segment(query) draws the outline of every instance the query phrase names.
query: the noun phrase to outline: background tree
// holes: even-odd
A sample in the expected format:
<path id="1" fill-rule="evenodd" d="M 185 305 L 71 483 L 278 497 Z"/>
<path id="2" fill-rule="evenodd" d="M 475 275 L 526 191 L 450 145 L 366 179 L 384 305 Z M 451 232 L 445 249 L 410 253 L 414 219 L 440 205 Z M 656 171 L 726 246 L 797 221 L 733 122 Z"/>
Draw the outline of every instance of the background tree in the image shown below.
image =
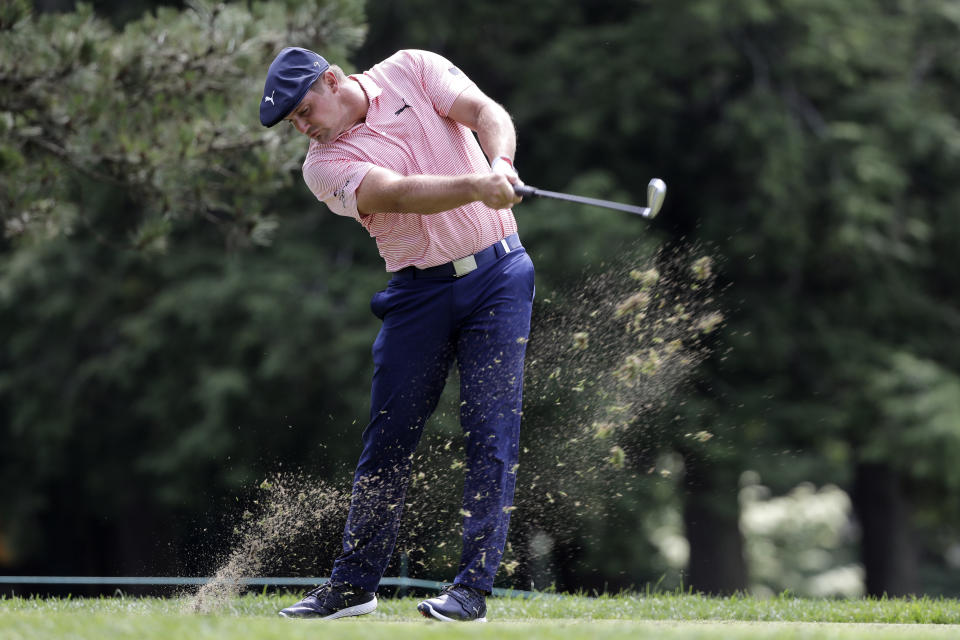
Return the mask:
<path id="1" fill-rule="evenodd" d="M 366 310 L 365 279 L 383 278 L 372 270 L 345 273 L 356 258 L 374 265 L 375 253 L 337 221 L 316 217 L 316 208 L 293 187 L 301 143 L 279 131 L 261 129 L 256 114 L 263 69 L 281 43 L 306 39 L 342 58 L 363 37 L 360 3 L 298 3 L 219 6 L 197 3 L 186 13 L 163 9 L 118 31 L 83 5 L 74 13 L 4 17 L 0 82 L 3 244 L 0 248 L 0 324 L 5 338 L 0 363 L 3 483 L 17 490 L 3 493 L 0 526 L 13 556 L 26 571 L 100 574 L 175 570 L 189 562 L 190 539 L 204 529 L 223 531 L 222 506 L 266 470 L 307 461 L 320 475 L 337 473 L 346 439 L 312 437 L 319 430 L 340 434 L 364 415 L 365 389 L 355 383 L 369 375 L 365 352 L 375 328 Z M 67 529 L 79 553 L 50 554 Z M 211 557 L 189 571 L 209 570 Z"/>

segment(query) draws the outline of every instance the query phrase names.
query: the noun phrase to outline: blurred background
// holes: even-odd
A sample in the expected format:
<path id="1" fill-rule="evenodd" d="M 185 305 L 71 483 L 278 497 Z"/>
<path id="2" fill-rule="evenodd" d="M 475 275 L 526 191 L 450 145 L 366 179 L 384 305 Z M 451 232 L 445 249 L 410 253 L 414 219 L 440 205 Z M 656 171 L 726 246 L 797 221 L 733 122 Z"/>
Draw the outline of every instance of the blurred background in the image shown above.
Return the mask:
<path id="1" fill-rule="evenodd" d="M 509 549 L 497 586 L 566 590 L 672 589 L 835 596 L 926 594 L 960 596 L 960 180 L 960 5 L 951 0 L 682 0 L 521 0 L 511 3 L 410 0 L 207 2 L 8 0 L 0 8 L 0 573 L 10 575 L 209 575 L 237 544 L 245 513 L 256 513 L 267 477 L 311 485 L 348 485 L 368 407 L 370 348 L 378 327 L 367 302 L 388 280 L 372 239 L 353 221 L 335 216 L 313 198 L 298 173 L 307 144 L 289 128 L 263 129 L 256 118 L 265 69 L 282 46 L 307 46 L 356 73 L 402 48 L 427 48 L 449 58 L 513 115 L 519 133 L 516 166 L 528 185 L 643 204 L 648 179 L 661 176 L 670 188 L 662 215 L 650 223 L 625 214 L 546 201 L 521 203 L 514 211 L 537 270 L 537 292 L 528 366 L 522 463 Z M 667 385 L 652 379 L 614 434 L 581 435 L 593 418 L 582 382 L 604 384 L 604 371 L 552 338 L 591 326 L 579 309 L 604 307 L 612 265 L 675 273 L 686 258 L 708 258 L 710 274 L 687 288 L 688 304 L 724 320 L 698 335 L 689 367 Z M 421 474 L 444 483 L 413 495 L 393 574 L 450 580 L 441 549 L 458 544 L 456 383 L 426 433 Z M 304 565 L 277 560 L 262 567 L 270 575 L 327 575 L 342 524 L 342 509 L 288 544 L 319 551 Z M 555 389 L 563 362 L 575 362 L 576 388 Z"/>

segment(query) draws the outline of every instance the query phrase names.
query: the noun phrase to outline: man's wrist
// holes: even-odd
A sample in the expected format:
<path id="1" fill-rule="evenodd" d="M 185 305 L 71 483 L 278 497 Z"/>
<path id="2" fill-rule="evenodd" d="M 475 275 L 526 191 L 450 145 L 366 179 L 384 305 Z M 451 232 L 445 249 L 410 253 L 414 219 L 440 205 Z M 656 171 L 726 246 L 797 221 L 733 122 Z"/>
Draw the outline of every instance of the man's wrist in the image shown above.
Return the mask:
<path id="1" fill-rule="evenodd" d="M 511 158 L 506 155 L 499 155 L 493 159 L 490 170 L 494 173 L 506 176 L 510 182 L 520 185 L 523 184 L 514 166 Z"/>
<path id="2" fill-rule="evenodd" d="M 514 167 L 512 158 L 506 155 L 498 155 L 491 161 L 491 170 L 496 173 L 502 173 L 507 172 L 516 174 L 516 171 Z"/>
<path id="3" fill-rule="evenodd" d="M 470 192 L 470 202 L 474 202 L 482 199 L 483 193 L 482 182 L 484 174 L 480 173 L 480 174 L 475 173 L 466 175 Z"/>

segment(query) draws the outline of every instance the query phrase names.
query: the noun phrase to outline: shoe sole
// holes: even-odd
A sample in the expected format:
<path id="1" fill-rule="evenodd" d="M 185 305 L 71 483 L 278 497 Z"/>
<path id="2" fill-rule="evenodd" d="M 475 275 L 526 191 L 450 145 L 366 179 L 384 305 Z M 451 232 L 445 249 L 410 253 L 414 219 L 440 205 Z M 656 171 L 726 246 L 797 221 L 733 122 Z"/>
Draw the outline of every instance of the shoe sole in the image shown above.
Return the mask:
<path id="1" fill-rule="evenodd" d="M 292 619 L 306 619 L 331 620 L 346 617 L 363 615 L 371 613 L 377 608 L 378 602 L 375 596 L 371 601 L 339 610 L 328 616 L 323 617 L 317 616 L 303 616 L 289 615 L 280 610 L 279 616 Z"/>
<path id="2" fill-rule="evenodd" d="M 474 622 L 483 623 L 487 622 L 486 617 L 477 618 L 470 621 L 457 620 L 443 615 L 438 612 L 427 602 L 422 602 L 417 607 L 418 611 L 425 617 L 435 619 L 442 622 Z"/>

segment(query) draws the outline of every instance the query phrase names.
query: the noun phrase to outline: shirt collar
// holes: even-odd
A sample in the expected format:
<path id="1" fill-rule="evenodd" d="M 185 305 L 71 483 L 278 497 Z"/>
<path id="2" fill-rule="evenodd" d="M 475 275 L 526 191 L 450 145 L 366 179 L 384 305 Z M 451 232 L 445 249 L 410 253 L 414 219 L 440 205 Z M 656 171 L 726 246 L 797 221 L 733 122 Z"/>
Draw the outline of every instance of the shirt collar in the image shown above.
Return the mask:
<path id="1" fill-rule="evenodd" d="M 383 92 L 382 88 L 370 77 L 365 74 L 357 74 L 349 76 L 350 78 L 358 82 L 365 93 L 368 99 L 372 103 Z"/>

